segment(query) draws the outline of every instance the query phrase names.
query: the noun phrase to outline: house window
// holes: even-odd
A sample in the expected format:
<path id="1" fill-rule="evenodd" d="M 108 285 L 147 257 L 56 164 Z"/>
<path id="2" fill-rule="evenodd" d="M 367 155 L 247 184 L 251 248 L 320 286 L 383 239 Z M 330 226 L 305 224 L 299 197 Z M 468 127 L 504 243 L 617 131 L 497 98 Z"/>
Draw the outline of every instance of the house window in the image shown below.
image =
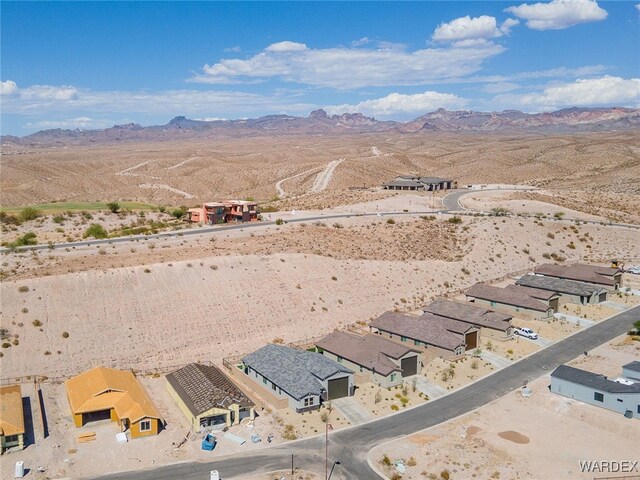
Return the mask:
<path id="1" fill-rule="evenodd" d="M 343 361 L 343 357 L 339 356 L 337 356 L 337 361 L 338 363 L 342 363 Z"/>
<path id="2" fill-rule="evenodd" d="M 308 397 L 304 399 L 304 406 L 306 407 L 313 406 L 314 404 L 314 398 L 312 397 Z"/>
<path id="3" fill-rule="evenodd" d="M 496 303 L 495 301 L 490 301 L 490 306 L 495 307 Z"/>
<path id="4" fill-rule="evenodd" d="M 13 443 L 18 441 L 18 435 L 8 435 L 6 436 L 5 437 L 5 442 L 6 444 Z"/>
<path id="5" fill-rule="evenodd" d="M 360 373 L 363 373 L 363 368 L 361 365 L 359 368 Z"/>
<path id="6" fill-rule="evenodd" d="M 391 382 L 395 381 L 396 373 L 392 373 L 390 376 L 390 380 Z"/>
<path id="7" fill-rule="evenodd" d="M 603 394 L 598 392 L 594 392 L 594 400 L 599 402 L 603 402 Z"/>
<path id="8" fill-rule="evenodd" d="M 616 400 L 621 403 L 623 402 L 623 400 L 619 398 Z"/>
<path id="9" fill-rule="evenodd" d="M 401 336 L 401 341 L 403 342 L 407 342 L 407 337 L 403 336 Z"/>
<path id="10" fill-rule="evenodd" d="M 267 385 L 268 383 L 268 382 L 267 378 L 263 376 L 262 378 L 263 384 Z"/>
<path id="11" fill-rule="evenodd" d="M 420 341 L 416 340 L 414 340 L 414 345 L 418 346 L 420 345 Z"/>
<path id="12" fill-rule="evenodd" d="M 637 407 L 637 413 L 640 414 L 640 403 Z"/>
<path id="13" fill-rule="evenodd" d="M 277 388 L 275 384 L 272 383 L 272 388 L 275 392 Z"/>
<path id="14" fill-rule="evenodd" d="M 151 421 L 149 420 L 145 420 L 140 422 L 140 430 L 141 432 L 150 431 L 151 429 Z"/>

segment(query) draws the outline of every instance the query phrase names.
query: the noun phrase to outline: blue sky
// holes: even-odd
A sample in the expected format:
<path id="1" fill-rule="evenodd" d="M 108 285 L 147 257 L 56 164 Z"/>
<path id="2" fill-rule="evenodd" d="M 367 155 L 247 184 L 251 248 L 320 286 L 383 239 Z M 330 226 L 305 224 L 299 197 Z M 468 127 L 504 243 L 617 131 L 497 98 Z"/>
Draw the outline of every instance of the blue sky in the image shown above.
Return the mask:
<path id="1" fill-rule="evenodd" d="M 24 135 L 45 128 L 105 128 L 119 123 L 164 124 L 177 115 L 203 119 L 255 117 L 268 114 L 306 115 L 315 108 L 325 108 L 330 114 L 354 110 L 382 119 L 407 120 L 441 107 L 449 109 L 548 111 L 571 106 L 640 106 L 640 3 L 619 1 L 555 0 L 548 2 L 299 2 L 13 2 L 1 1 L 1 78 L 2 134 Z"/>

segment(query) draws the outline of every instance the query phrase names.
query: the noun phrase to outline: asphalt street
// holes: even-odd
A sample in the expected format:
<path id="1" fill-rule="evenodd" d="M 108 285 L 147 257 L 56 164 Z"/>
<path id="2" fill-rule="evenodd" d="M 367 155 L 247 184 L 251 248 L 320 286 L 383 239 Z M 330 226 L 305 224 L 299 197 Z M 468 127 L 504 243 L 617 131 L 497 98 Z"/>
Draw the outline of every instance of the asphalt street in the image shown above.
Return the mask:
<path id="1" fill-rule="evenodd" d="M 398 414 L 333 433 L 329 437 L 329 467 L 338 459 L 341 463 L 336 469 L 332 478 L 355 480 L 380 478 L 367 464 L 367 454 L 371 448 L 384 442 L 431 427 L 469 412 L 523 386 L 525 382 L 549 373 L 558 366 L 628 331 L 634 322 L 640 319 L 640 305 L 597 323 L 526 358 L 450 394 Z M 265 472 L 290 468 L 292 459 L 295 467 L 317 472 L 324 472 L 324 436 L 319 436 L 274 447 L 250 451 L 205 463 L 183 463 L 150 470 L 107 475 L 100 479 L 127 480 L 207 480 L 211 470 L 218 470 L 223 480 L 255 472 Z"/>

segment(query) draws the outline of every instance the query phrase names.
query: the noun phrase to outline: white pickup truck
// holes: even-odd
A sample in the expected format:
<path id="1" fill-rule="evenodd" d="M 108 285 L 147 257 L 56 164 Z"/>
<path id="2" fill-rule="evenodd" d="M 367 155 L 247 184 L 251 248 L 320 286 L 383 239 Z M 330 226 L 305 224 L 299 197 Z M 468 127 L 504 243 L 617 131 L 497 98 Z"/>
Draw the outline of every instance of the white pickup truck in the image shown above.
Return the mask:
<path id="1" fill-rule="evenodd" d="M 537 340 L 538 338 L 538 334 L 531 329 L 529 328 L 515 328 L 515 333 L 519 335 L 533 340 Z"/>

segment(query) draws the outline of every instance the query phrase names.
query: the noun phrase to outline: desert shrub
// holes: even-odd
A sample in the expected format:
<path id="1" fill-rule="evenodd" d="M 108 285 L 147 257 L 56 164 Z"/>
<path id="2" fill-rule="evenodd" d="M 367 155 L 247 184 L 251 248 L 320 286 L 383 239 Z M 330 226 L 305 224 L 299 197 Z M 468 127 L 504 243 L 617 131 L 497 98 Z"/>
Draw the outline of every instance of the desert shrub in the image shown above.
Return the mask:
<path id="1" fill-rule="evenodd" d="M 35 327 L 40 327 L 42 326 L 42 322 L 38 319 L 36 319 L 32 321 L 32 325 Z"/>
<path id="2" fill-rule="evenodd" d="M 284 220 L 282 218 L 278 218 L 275 220 L 275 224 L 278 225 L 282 225 L 284 224 Z"/>
<path id="3" fill-rule="evenodd" d="M 331 279 L 333 281 L 337 281 L 337 277 L 336 276 L 332 276 Z"/>
<path id="4" fill-rule="evenodd" d="M 7 245 L 11 248 L 33 245 L 37 245 L 37 235 L 33 232 L 27 232 L 22 236 L 15 240 Z"/>
<path id="5" fill-rule="evenodd" d="M 454 215 L 454 216 L 448 219 L 448 222 L 452 224 L 461 224 L 462 222 L 462 218 Z"/>
<path id="6" fill-rule="evenodd" d="M 397 472 L 394 472 L 390 478 L 390 480 L 401 480 L 403 478 L 402 475 Z"/>
<path id="7" fill-rule="evenodd" d="M 294 440 L 298 437 L 295 431 L 295 427 L 291 424 L 287 424 L 284 429 L 283 436 L 284 439 L 289 440 Z"/>
<path id="8" fill-rule="evenodd" d="M 185 209 L 181 207 L 172 210 L 171 213 L 172 216 L 177 219 L 181 219 L 186 213 L 186 209 Z"/>
<path id="9" fill-rule="evenodd" d="M 475 358 L 471 363 L 471 365 L 470 365 L 473 370 L 477 370 L 478 368 L 478 362 Z"/>
<path id="10" fill-rule="evenodd" d="M 2 348 L 10 348 L 11 346 L 12 345 L 8 342 L 3 342 L 2 344 Z"/>
<path id="11" fill-rule="evenodd" d="M 160 205 L 159 207 L 158 205 L 158 210 L 160 213 L 164 213 L 166 210 L 166 206 L 162 205 Z"/>
<path id="12" fill-rule="evenodd" d="M 22 223 L 19 217 L 14 215 L 7 214 L 6 212 L 0 212 L 0 224 L 7 225 L 19 225 Z"/>
<path id="13" fill-rule="evenodd" d="M 97 223 L 93 223 L 86 229 L 83 238 L 92 237 L 98 239 L 102 239 L 107 238 L 108 234 L 106 230 L 102 225 Z"/>
<path id="14" fill-rule="evenodd" d="M 461 270 L 465 275 L 470 275 L 471 272 L 466 268 L 463 267 Z"/>
<path id="15" fill-rule="evenodd" d="M 387 219 L 386 223 L 392 225 L 396 223 L 394 219 L 392 218 L 388 218 L 390 219 Z"/>
<path id="16" fill-rule="evenodd" d="M 107 203 L 107 205 L 108 209 L 113 213 L 118 213 L 118 212 L 120 209 L 120 204 L 117 202 L 111 202 Z"/>
<path id="17" fill-rule="evenodd" d="M 417 465 L 417 463 L 414 457 L 410 457 L 406 463 L 406 465 L 412 467 Z"/>
<path id="18" fill-rule="evenodd" d="M 549 232 L 547 235 L 547 237 L 551 239 L 555 239 L 555 235 L 553 233 Z"/>
<path id="19" fill-rule="evenodd" d="M 495 216 L 506 216 L 509 211 L 509 210 L 503 207 L 496 207 L 491 209 L 491 214 Z"/>
<path id="20" fill-rule="evenodd" d="M 440 474 L 441 479 L 444 480 L 450 480 L 450 472 L 447 470 L 443 470 Z"/>
<path id="21" fill-rule="evenodd" d="M 558 220 L 562 219 L 565 214 L 565 213 L 560 211 L 555 213 L 554 214 L 554 218 L 558 219 Z"/>
<path id="22" fill-rule="evenodd" d="M 60 215 L 57 215 L 53 217 L 52 220 L 54 223 L 59 224 L 63 223 L 65 219 L 65 217 Z"/>
<path id="23" fill-rule="evenodd" d="M 344 228 L 342 224 L 336 222 L 336 223 L 333 224 L 333 227 L 337 229 L 340 229 Z"/>
<path id="24" fill-rule="evenodd" d="M 34 220 L 39 217 L 41 216 L 41 212 L 38 210 L 32 207 L 25 207 L 20 213 L 20 218 L 23 222 L 28 221 Z"/>
<path id="25" fill-rule="evenodd" d="M 69 337 L 69 333 L 65 331 L 62 333 L 62 337 L 66 339 L 67 338 Z"/>
<path id="26" fill-rule="evenodd" d="M 508 349 L 507 352 L 510 356 L 511 355 L 514 353 L 513 349 Z"/>
<path id="27" fill-rule="evenodd" d="M 384 454 L 382 458 L 382 462 L 384 465 L 389 466 L 392 464 L 391 459 L 387 456 L 389 455 Z"/>
<path id="28" fill-rule="evenodd" d="M 284 344 L 284 339 L 280 337 L 277 337 L 272 340 L 272 343 L 277 344 Z"/>
<path id="29" fill-rule="evenodd" d="M 398 411 L 399 410 L 399 406 L 395 404 L 392 404 L 390 408 L 394 411 Z"/>
<path id="30" fill-rule="evenodd" d="M 29 291 L 29 287 L 27 286 L 20 286 L 18 289 L 19 292 L 24 293 Z"/>

